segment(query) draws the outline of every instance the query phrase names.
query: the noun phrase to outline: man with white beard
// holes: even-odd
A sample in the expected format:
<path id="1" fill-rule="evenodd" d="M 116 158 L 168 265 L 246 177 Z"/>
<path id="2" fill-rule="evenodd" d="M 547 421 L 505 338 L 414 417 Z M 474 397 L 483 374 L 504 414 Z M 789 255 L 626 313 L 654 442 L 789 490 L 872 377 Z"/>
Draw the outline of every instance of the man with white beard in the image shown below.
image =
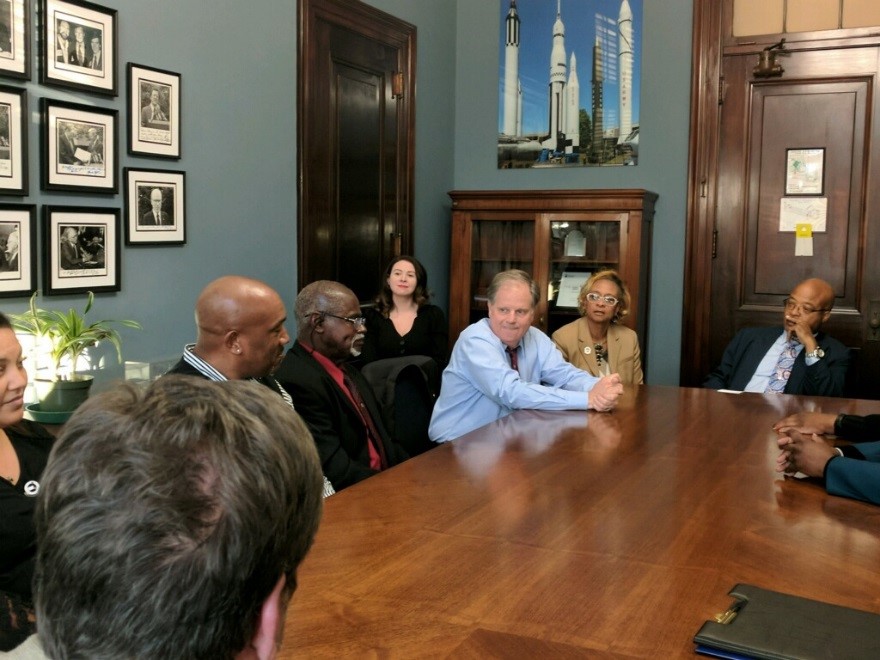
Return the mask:
<path id="1" fill-rule="evenodd" d="M 360 354 L 366 329 L 357 298 L 351 290 L 338 282 L 322 280 L 308 285 L 298 294 L 295 305 L 295 315 L 298 328 L 297 339 L 286 355 L 275 376 L 292 397 L 297 411 L 309 427 L 314 437 L 325 474 L 337 491 L 401 462 L 409 457 L 404 449 L 392 439 L 383 424 L 379 406 L 369 385 L 357 370 L 345 361 Z"/>

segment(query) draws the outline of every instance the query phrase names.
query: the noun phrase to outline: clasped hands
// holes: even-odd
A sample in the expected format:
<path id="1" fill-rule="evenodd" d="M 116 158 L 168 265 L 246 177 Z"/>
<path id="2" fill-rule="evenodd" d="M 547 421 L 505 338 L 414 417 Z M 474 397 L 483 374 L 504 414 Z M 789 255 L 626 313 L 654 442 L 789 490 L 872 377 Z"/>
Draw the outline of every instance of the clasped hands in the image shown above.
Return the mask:
<path id="1" fill-rule="evenodd" d="M 837 454 L 835 448 L 825 439 L 824 435 L 833 432 L 835 416 L 821 413 L 797 413 L 781 420 L 772 426 L 778 435 L 777 441 L 780 451 L 777 461 L 777 471 L 792 474 L 799 472 L 811 477 L 823 477 L 826 463 Z"/>
<path id="2" fill-rule="evenodd" d="M 604 412 L 609 411 L 615 408 L 619 398 L 623 391 L 623 386 L 619 374 L 615 373 L 601 378 L 588 393 L 588 408 L 598 411 Z"/>

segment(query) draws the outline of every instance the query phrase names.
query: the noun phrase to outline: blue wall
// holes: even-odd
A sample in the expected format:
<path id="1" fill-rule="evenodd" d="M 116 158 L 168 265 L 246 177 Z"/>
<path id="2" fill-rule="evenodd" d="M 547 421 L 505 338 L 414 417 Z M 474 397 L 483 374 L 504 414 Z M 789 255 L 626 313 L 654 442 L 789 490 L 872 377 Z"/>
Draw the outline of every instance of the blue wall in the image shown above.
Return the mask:
<path id="1" fill-rule="evenodd" d="M 99 4 L 118 9 L 120 96 L 112 98 L 63 91 L 28 82 L 31 123 L 29 134 L 31 191 L 25 203 L 123 207 L 123 196 L 71 195 L 39 191 L 38 98 L 43 96 L 119 110 L 121 126 L 126 118 L 125 65 L 129 61 L 182 74 L 182 158 L 178 162 L 127 156 L 122 133 L 120 165 L 183 170 L 187 173 L 187 245 L 180 247 L 125 247 L 122 252 L 122 292 L 97 296 L 95 317 L 138 318 L 144 325 L 144 331 L 123 331 L 126 358 L 140 360 L 175 355 L 194 335 L 192 306 L 203 285 L 220 274 L 239 273 L 263 279 L 278 290 L 290 310 L 296 295 L 296 1 L 265 1 L 245 5 L 231 0 L 159 2 L 151 0 L 105 0 Z M 445 307 L 448 299 L 449 235 L 449 189 L 512 188 L 640 187 L 660 194 L 655 222 L 650 327 L 649 382 L 678 383 L 685 217 L 691 33 L 691 0 L 645 1 L 642 69 L 640 166 L 557 172 L 499 171 L 496 167 L 499 1 L 449 0 L 369 0 L 370 4 L 417 26 L 415 252 L 428 268 L 438 304 Z M 79 299 L 64 295 L 47 301 L 51 306 L 67 305 Z M 0 309 L 20 311 L 24 300 L 4 300 Z M 38 57 L 33 54 L 34 82 Z"/>

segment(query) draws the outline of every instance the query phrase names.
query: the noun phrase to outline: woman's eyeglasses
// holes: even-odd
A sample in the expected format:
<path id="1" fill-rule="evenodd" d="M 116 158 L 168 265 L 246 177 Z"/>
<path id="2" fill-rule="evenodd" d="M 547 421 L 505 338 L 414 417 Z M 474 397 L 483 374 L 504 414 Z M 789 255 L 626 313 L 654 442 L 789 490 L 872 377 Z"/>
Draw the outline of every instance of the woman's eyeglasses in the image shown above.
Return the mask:
<path id="1" fill-rule="evenodd" d="M 615 306 L 619 302 L 617 298 L 613 296 L 609 295 L 603 296 L 595 292 L 591 292 L 586 295 L 586 299 L 591 302 L 596 303 L 602 300 L 607 304 L 611 306 Z"/>

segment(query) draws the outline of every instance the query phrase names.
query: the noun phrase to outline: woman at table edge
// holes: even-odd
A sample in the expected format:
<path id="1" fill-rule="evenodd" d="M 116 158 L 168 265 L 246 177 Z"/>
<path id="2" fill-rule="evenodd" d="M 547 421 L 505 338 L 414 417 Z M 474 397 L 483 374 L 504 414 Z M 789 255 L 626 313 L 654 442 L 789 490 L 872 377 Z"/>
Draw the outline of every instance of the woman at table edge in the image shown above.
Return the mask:
<path id="1" fill-rule="evenodd" d="M 633 330 L 618 323 L 628 314 L 631 301 L 630 293 L 617 272 L 613 270 L 602 270 L 592 275 L 582 287 L 578 297 L 579 310 L 583 316 L 553 332 L 552 339 L 567 361 L 597 377 L 618 373 L 623 384 L 643 384 L 644 380 L 638 337 Z"/>
<path id="2" fill-rule="evenodd" d="M 44 428 L 37 424 L 23 419 L 24 409 L 24 395 L 28 380 L 23 364 L 22 348 L 7 317 L 0 312 L 0 591 L 4 597 L 0 604 L 0 650 L 9 650 L 25 639 L 33 630 L 31 586 L 36 548 L 36 541 L 33 517 L 41 479 L 54 439 Z"/>

